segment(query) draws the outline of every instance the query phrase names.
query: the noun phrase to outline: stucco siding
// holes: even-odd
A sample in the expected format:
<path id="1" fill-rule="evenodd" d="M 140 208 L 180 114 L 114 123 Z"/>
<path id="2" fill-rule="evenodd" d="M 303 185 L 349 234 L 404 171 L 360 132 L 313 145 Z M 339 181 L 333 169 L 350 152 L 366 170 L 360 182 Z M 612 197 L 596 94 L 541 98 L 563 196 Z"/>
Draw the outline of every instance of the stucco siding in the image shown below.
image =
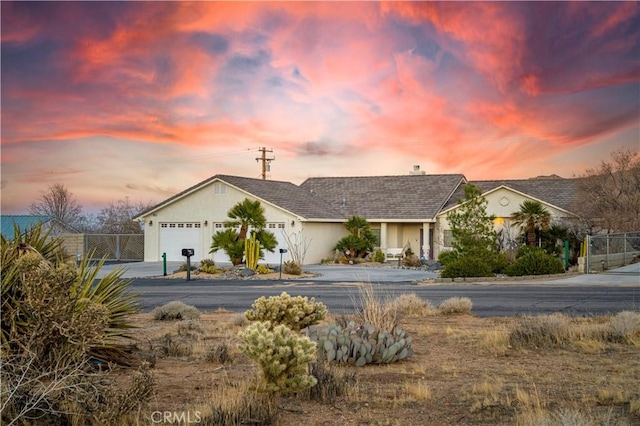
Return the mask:
<path id="1" fill-rule="evenodd" d="M 149 214 L 143 218 L 145 222 L 145 261 L 157 261 L 162 260 L 159 250 L 160 244 L 160 230 L 163 223 L 183 222 L 188 223 L 199 223 L 201 231 L 200 246 L 195 248 L 201 254 L 200 258 L 214 258 L 214 254 L 209 254 L 212 237 L 219 229 L 214 228 L 216 223 L 222 223 L 229 220 L 226 213 L 236 204 L 246 199 L 255 200 L 257 199 L 223 182 L 214 182 Z M 261 202 L 268 223 L 284 224 L 284 228 L 267 229 L 274 233 L 281 243 L 276 249 L 277 256 L 266 254 L 272 264 L 276 257 L 279 257 L 279 248 L 285 248 L 281 234 L 291 229 L 291 222 L 297 220 L 295 216 L 281 209 L 264 202 Z M 225 254 L 225 260 L 228 261 Z"/>
<path id="2" fill-rule="evenodd" d="M 348 234 L 342 223 L 323 223 L 307 222 L 303 224 L 303 234 L 307 241 L 311 241 L 305 260 L 305 264 L 318 264 L 324 259 L 335 254 L 333 249 L 339 240 Z"/>

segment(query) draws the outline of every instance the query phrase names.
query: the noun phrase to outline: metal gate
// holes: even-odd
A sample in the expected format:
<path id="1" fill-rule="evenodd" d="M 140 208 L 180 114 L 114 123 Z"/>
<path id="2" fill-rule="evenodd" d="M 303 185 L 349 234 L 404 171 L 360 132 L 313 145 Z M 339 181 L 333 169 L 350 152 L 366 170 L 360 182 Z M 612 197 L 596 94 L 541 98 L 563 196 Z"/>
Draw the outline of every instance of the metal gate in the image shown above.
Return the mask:
<path id="1" fill-rule="evenodd" d="M 144 234 L 86 234 L 84 243 L 85 249 L 85 253 L 91 253 L 91 260 L 98 260 L 106 258 L 106 260 L 127 261 L 144 261 Z"/>
<path id="2" fill-rule="evenodd" d="M 640 232 L 629 232 L 625 233 L 595 235 L 587 236 L 585 240 L 586 254 L 586 273 L 595 272 L 603 272 L 615 268 L 634 263 L 640 260 Z"/>

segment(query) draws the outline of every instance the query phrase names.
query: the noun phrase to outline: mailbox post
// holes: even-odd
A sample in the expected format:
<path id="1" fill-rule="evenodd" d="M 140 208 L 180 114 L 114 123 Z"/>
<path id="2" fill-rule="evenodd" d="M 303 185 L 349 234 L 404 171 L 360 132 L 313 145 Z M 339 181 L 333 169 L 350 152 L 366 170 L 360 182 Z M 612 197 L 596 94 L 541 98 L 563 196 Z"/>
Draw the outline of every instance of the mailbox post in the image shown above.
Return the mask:
<path id="1" fill-rule="evenodd" d="M 282 266 L 283 254 L 286 253 L 287 253 L 287 249 L 285 249 L 281 248 L 280 250 L 279 248 L 280 256 L 280 262 L 279 275 L 279 279 L 281 279 L 282 275 Z"/>
<path id="2" fill-rule="evenodd" d="M 189 248 L 185 249 L 182 249 L 182 255 L 187 257 L 187 266 L 186 268 L 187 270 L 187 281 L 190 281 L 190 272 L 191 270 L 190 257 L 194 255 L 194 249 L 190 249 Z"/>

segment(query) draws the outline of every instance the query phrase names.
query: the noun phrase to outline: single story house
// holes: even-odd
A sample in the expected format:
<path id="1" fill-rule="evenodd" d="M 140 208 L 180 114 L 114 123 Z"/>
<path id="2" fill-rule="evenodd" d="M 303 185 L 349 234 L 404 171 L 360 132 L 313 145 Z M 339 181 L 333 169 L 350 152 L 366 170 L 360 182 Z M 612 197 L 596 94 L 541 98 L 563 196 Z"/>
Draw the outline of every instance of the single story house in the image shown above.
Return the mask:
<path id="1" fill-rule="evenodd" d="M 366 218 L 379 238 L 381 249 L 392 257 L 408 247 L 415 253 L 426 259 L 436 259 L 440 251 L 448 249 L 445 239 L 448 228 L 445 215 L 457 206 L 457 200 L 464 198 L 464 185 L 469 181 L 461 174 L 445 174 L 439 175 L 414 174 L 397 176 L 343 177 L 309 178 L 298 186 L 288 182 L 257 179 L 226 175 L 216 175 L 181 192 L 138 215 L 134 220 L 143 221 L 145 237 L 145 261 L 160 261 L 165 252 L 168 260 L 183 260 L 182 248 L 194 248 L 193 261 L 211 258 L 218 262 L 229 262 L 225 252 L 209 253 L 212 237 L 215 233 L 224 229 L 224 222 L 228 220 L 227 213 L 234 205 L 246 198 L 259 201 L 264 208 L 268 229 L 278 237 L 278 246 L 274 253 L 267 253 L 264 262 L 277 265 L 281 256 L 280 249 L 288 249 L 288 241 L 294 240 L 310 242 L 305 259 L 306 264 L 317 263 L 333 254 L 333 248 L 339 239 L 347 234 L 343 224 L 349 216 L 358 215 Z M 504 219 L 519 209 L 519 204 L 526 199 L 541 201 L 554 217 L 577 216 L 569 211 L 574 195 L 572 179 L 540 178 L 540 179 L 474 182 L 489 201 L 488 213 Z M 289 260 L 288 254 L 284 254 L 283 260 Z"/>

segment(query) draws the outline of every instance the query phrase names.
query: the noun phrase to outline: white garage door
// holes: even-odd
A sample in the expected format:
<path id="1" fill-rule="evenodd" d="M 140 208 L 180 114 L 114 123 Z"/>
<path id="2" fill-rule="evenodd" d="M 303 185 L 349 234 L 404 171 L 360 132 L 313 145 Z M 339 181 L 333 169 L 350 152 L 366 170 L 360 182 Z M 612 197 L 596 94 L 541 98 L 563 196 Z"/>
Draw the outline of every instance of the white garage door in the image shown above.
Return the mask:
<path id="1" fill-rule="evenodd" d="M 186 261 L 186 257 L 182 256 L 182 249 L 186 248 L 190 248 L 194 249 L 194 256 L 191 257 L 191 261 L 198 261 L 202 259 L 201 246 L 201 227 L 200 223 L 160 223 L 160 254 L 166 253 L 168 261 Z"/>

